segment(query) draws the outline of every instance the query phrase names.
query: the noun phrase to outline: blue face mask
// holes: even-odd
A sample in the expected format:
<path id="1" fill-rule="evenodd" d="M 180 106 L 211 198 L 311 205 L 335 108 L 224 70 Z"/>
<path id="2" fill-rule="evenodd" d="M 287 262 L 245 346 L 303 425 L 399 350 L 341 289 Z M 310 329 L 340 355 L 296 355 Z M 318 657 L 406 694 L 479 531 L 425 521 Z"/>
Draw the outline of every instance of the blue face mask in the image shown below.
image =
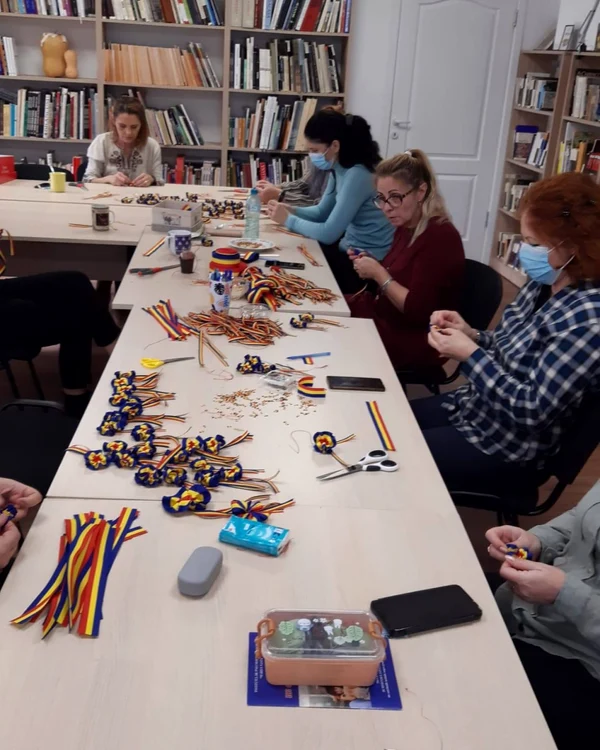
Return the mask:
<path id="1" fill-rule="evenodd" d="M 309 153 L 309 157 L 314 167 L 320 170 L 331 170 L 335 162 L 327 160 L 326 156 L 327 150 L 322 153 Z"/>
<path id="2" fill-rule="evenodd" d="M 563 270 L 571 261 L 572 257 L 560 268 L 556 269 L 552 267 L 548 259 L 549 254 L 554 248 L 550 249 L 544 246 L 534 246 L 525 242 L 521 244 L 519 251 L 519 259 L 521 267 L 531 279 L 541 284 L 547 285 L 551 285 L 555 283 Z"/>

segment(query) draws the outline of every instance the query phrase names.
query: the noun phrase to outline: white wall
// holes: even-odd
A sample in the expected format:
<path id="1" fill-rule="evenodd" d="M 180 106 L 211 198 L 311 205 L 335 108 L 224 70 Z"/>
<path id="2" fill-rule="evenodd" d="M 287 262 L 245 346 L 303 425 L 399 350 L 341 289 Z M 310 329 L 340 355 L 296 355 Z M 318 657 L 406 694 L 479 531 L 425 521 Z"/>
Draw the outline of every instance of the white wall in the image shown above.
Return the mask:
<path id="1" fill-rule="evenodd" d="M 565 26 L 572 24 L 578 29 L 581 27 L 589 11 L 592 10 L 593 4 L 592 0 L 562 0 L 560 4 L 560 9 L 555 39 L 555 48 L 558 48 L 563 31 Z M 594 50 L 597 31 L 600 20 L 600 9 L 596 11 L 588 28 L 585 41 L 589 50 Z"/>
<path id="2" fill-rule="evenodd" d="M 561 2 L 561 0 L 528 0 L 526 4 L 523 36 L 521 49 L 534 49 L 546 35 L 550 31 L 556 28 Z M 583 0 L 589 5 L 591 0 Z"/>

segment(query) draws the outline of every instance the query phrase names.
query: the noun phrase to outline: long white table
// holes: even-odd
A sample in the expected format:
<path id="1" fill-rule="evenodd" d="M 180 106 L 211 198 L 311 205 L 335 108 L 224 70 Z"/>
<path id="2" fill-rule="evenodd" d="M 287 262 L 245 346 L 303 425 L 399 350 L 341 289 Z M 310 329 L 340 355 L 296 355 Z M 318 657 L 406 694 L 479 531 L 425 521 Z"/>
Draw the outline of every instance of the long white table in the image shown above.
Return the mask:
<path id="1" fill-rule="evenodd" d="M 149 533 L 123 544 L 108 580 L 99 639 L 84 639 L 60 629 L 41 642 L 40 622 L 21 630 L 8 624 L 39 593 L 55 566 L 63 519 L 90 509 L 115 518 L 121 505 L 114 502 L 55 499 L 45 501 L 0 596 L 0 684 L 4 685 L 0 746 L 9 750 L 162 750 L 194 747 L 219 750 L 305 750 L 339 748 L 346 750 L 440 750 L 504 750 L 518 737 L 521 745 L 541 750 L 555 748 L 495 604 L 457 516 L 407 525 L 399 513 L 335 507 L 295 507 L 277 518 L 292 532 L 292 544 L 281 558 L 268 558 L 217 543 L 220 521 L 168 517 L 157 503 L 139 503 L 141 524 Z M 391 648 L 404 708 L 401 712 L 267 708 L 246 707 L 247 640 L 263 613 L 272 607 L 344 609 L 368 609 L 373 598 L 452 582 L 462 585 L 484 610 L 481 622 L 391 643 Z M 224 553 L 224 568 L 210 593 L 202 600 L 187 599 L 177 593 L 176 575 L 193 549 L 203 545 L 218 545 Z"/>
<path id="2" fill-rule="evenodd" d="M 193 247 L 196 253 L 195 274 L 182 274 L 179 269 L 162 272 L 149 276 L 140 276 L 126 272 L 113 302 L 114 309 L 128 309 L 155 304 L 160 299 L 169 298 L 176 302 L 178 307 L 187 311 L 195 311 L 209 307 L 209 288 L 194 283 L 208 278 L 212 249 L 229 246 L 230 238 L 214 236 L 214 247 L 204 247 L 197 241 Z M 272 253 L 265 254 L 254 266 L 264 269 L 266 260 L 276 255 L 279 261 L 305 262 L 305 270 L 290 271 L 309 280 L 318 286 L 331 290 L 339 296 L 332 304 L 314 303 L 304 300 L 300 306 L 286 301 L 280 310 L 297 312 L 310 311 L 320 315 L 349 316 L 350 311 L 320 247 L 315 241 L 303 240 L 313 257 L 322 265 L 316 267 L 311 265 L 298 250 L 299 238 L 276 232 L 265 226 L 260 236 L 275 243 L 278 249 Z M 129 268 L 149 268 L 177 264 L 177 259 L 165 244 L 150 256 L 144 256 L 144 252 L 165 236 L 165 232 L 156 232 L 146 229 L 129 264 Z M 244 301 L 234 303 L 234 308 L 248 303 Z M 210 234 L 211 224 L 206 228 Z"/>
<path id="3" fill-rule="evenodd" d="M 207 349 L 205 355 L 206 368 L 202 371 L 196 359 L 162 367 L 158 389 L 176 393 L 176 399 L 165 406 L 166 413 L 188 415 L 185 424 L 165 421 L 168 434 L 187 436 L 223 434 L 229 440 L 242 430 L 249 430 L 255 438 L 227 451 L 228 455 L 239 455 L 243 467 L 265 469 L 268 476 L 279 471 L 277 479 L 281 499 L 295 498 L 298 504 L 394 509 L 416 503 L 420 510 L 443 515 L 455 513 L 372 321 L 357 319 L 338 319 L 346 327 L 329 327 L 324 332 L 313 330 L 296 331 L 289 326 L 290 315 L 275 315 L 290 336 L 278 339 L 273 346 L 253 350 L 219 336 L 211 339 L 226 357 L 234 380 L 223 381 L 220 364 Z M 152 317 L 137 307 L 130 315 L 72 441 L 76 444 L 99 449 L 105 439 L 96 430 L 109 406 L 110 382 L 116 370 L 147 371 L 140 367 L 141 357 L 162 358 L 198 355 L 197 337 L 181 342 L 170 341 Z M 317 386 L 326 386 L 326 375 L 381 377 L 386 387 L 385 393 L 328 391 L 325 399 L 306 399 L 293 392 L 282 406 L 278 392 L 262 384 L 259 375 L 243 375 L 235 372 L 236 365 L 251 351 L 267 362 L 288 364 L 315 374 Z M 156 500 L 175 491 L 172 487 L 148 489 L 135 484 L 131 471 L 111 467 L 96 472 L 86 469 L 81 455 L 67 452 L 49 491 L 50 497 L 129 498 L 138 501 Z M 312 447 L 312 435 L 318 431 L 330 431 L 339 439 L 354 433 L 357 438 L 338 447 L 339 455 L 351 463 L 381 445 L 366 407 L 366 400 L 376 400 L 393 439 L 400 470 L 393 474 L 363 474 L 327 482 L 316 481 L 316 476 L 340 467 L 333 457 L 315 453 Z M 315 359 L 316 369 L 285 357 L 328 351 L 332 356 Z M 235 497 L 249 496 L 231 488 L 213 493 L 215 506 L 226 504 Z M 237 399 L 241 406 L 223 405 L 217 397 L 244 390 L 252 391 L 247 400 Z M 161 413 L 162 407 L 148 413 Z"/>

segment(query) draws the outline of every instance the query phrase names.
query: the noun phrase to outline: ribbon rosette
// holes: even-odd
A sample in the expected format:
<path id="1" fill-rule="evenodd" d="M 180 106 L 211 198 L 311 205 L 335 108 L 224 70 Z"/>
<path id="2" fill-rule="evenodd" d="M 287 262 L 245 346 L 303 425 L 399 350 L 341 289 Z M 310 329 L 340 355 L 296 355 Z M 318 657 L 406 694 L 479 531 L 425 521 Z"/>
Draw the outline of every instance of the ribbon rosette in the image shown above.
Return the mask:
<path id="1" fill-rule="evenodd" d="M 215 488 L 220 484 L 223 478 L 223 469 L 215 469 L 211 467 L 210 469 L 206 470 L 197 471 L 194 476 L 195 481 L 206 487 Z"/>
<path id="2" fill-rule="evenodd" d="M 136 455 L 128 450 L 114 452 L 111 457 L 112 463 L 119 468 L 134 468 L 138 463 L 138 459 Z"/>
<path id="3" fill-rule="evenodd" d="M 154 426 L 145 422 L 143 422 L 135 426 L 131 431 L 131 434 L 134 440 L 144 442 L 155 438 L 156 430 Z"/>
<path id="4" fill-rule="evenodd" d="M 194 455 L 199 451 L 204 449 L 204 442 L 201 438 L 198 437 L 194 438 L 183 438 L 181 441 L 182 448 L 182 452 L 186 452 L 190 456 Z"/>
<path id="5" fill-rule="evenodd" d="M 220 451 L 226 444 L 224 437 L 220 435 L 216 435 L 215 437 L 211 437 L 207 438 L 204 442 L 204 450 L 205 452 L 213 455 L 217 455 Z"/>
<path id="6" fill-rule="evenodd" d="M 164 471 L 151 466 L 144 466 L 137 470 L 134 477 L 136 483 L 142 486 L 150 488 L 160 486 L 164 480 Z"/>
<path id="7" fill-rule="evenodd" d="M 313 443 L 315 451 L 322 454 L 332 454 L 337 444 L 337 442 L 333 434 L 327 431 L 318 432 L 313 435 Z"/>
<path id="8" fill-rule="evenodd" d="M 157 451 L 157 448 L 152 440 L 149 440 L 132 446 L 129 450 L 131 454 L 135 456 L 139 460 L 151 460 L 155 455 Z"/>
<path id="9" fill-rule="evenodd" d="M 265 374 L 275 369 L 275 365 L 263 362 L 259 356 L 246 354 L 243 361 L 237 365 L 237 370 L 243 374 L 255 374 L 253 373 Z"/>
<path id="10" fill-rule="evenodd" d="M 98 450 L 90 450 L 83 454 L 85 464 L 88 469 L 93 470 L 101 470 L 107 468 L 110 462 L 110 457 L 102 451 Z"/>
<path id="11" fill-rule="evenodd" d="M 128 419 L 126 414 L 119 411 L 111 411 L 105 413 L 101 423 L 97 428 L 97 431 L 104 436 L 113 436 L 124 429 L 127 424 Z"/>
<path id="12" fill-rule="evenodd" d="M 128 448 L 127 444 L 121 440 L 116 440 L 114 441 L 104 442 L 102 448 L 103 451 L 108 455 L 112 455 L 118 452 L 126 451 Z"/>
<path id="13" fill-rule="evenodd" d="M 179 487 L 183 487 L 188 478 L 188 473 L 186 469 L 182 467 L 167 467 L 164 471 L 164 480 L 165 484 Z"/>
<path id="14" fill-rule="evenodd" d="M 211 497 L 210 493 L 205 487 L 195 484 L 188 488 L 182 488 L 174 495 L 170 497 L 166 496 L 162 499 L 163 508 L 169 513 L 174 514 L 179 514 L 187 512 L 196 512 L 204 510 L 210 501 Z"/>
<path id="15" fill-rule="evenodd" d="M 120 406 L 120 411 L 125 414 L 126 414 L 128 419 L 139 416 L 143 413 L 144 405 L 140 398 L 134 396 L 130 396 L 124 404 Z"/>

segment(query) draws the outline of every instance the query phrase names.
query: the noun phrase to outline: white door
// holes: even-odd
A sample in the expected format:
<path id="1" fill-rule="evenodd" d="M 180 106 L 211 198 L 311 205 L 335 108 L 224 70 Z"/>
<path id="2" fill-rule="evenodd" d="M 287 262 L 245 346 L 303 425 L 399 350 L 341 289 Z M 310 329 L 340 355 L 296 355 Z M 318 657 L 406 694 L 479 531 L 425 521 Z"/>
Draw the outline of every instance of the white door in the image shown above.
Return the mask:
<path id="1" fill-rule="evenodd" d="M 486 219 L 490 206 L 498 151 L 504 152 L 501 131 L 517 15 L 518 0 L 402 0 L 393 100 L 387 155 L 392 155 L 410 148 L 421 148 L 431 159 L 454 222 L 461 234 L 468 257 L 487 262 L 489 248 L 485 247 Z"/>

